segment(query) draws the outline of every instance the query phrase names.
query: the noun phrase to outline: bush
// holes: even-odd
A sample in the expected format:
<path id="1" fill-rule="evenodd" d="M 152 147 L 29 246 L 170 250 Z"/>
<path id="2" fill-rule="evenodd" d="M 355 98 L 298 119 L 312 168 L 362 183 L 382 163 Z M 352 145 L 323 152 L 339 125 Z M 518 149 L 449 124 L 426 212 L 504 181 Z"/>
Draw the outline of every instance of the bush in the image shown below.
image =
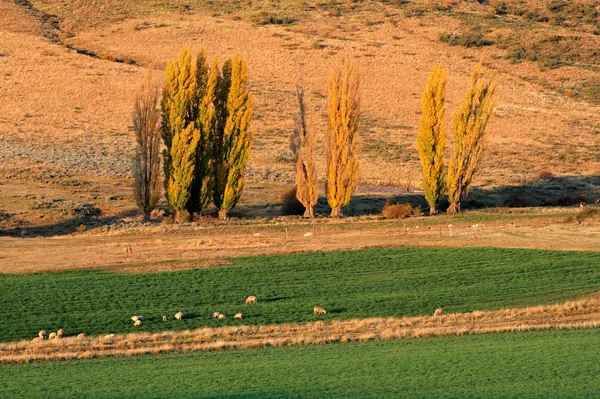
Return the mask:
<path id="1" fill-rule="evenodd" d="M 461 35 L 446 33 L 440 33 L 439 40 L 452 46 L 458 45 L 469 48 L 472 47 L 477 47 L 488 46 L 494 43 L 490 40 L 486 39 L 484 33 L 479 29 L 473 29 L 466 32 Z"/>
<path id="2" fill-rule="evenodd" d="M 511 208 L 516 208 L 527 207 L 528 203 L 527 199 L 515 194 L 511 195 L 504 201 L 504 205 Z"/>
<path id="3" fill-rule="evenodd" d="M 547 170 L 543 170 L 539 172 L 538 172 L 536 176 L 537 179 L 541 180 L 545 180 L 549 181 L 555 179 L 555 177 L 553 173 Z"/>
<path id="4" fill-rule="evenodd" d="M 297 198 L 297 186 L 294 186 L 287 189 L 280 194 L 279 199 L 282 203 L 281 211 L 283 216 L 298 215 L 303 215 L 305 211 L 305 208 L 302 204 Z"/>
<path id="5" fill-rule="evenodd" d="M 581 202 L 585 202 L 586 200 L 585 196 L 581 195 L 563 195 L 558 199 L 557 204 L 559 206 L 568 206 L 579 205 Z"/>
<path id="6" fill-rule="evenodd" d="M 580 222 L 581 222 L 587 219 L 596 219 L 600 218 L 600 209 L 589 207 L 583 207 L 576 216 L 576 219 Z"/>
<path id="7" fill-rule="evenodd" d="M 411 204 L 405 203 L 400 203 L 394 204 L 386 203 L 383 209 L 382 213 L 386 218 L 391 219 L 396 219 L 405 218 L 413 214 L 413 208 Z"/>

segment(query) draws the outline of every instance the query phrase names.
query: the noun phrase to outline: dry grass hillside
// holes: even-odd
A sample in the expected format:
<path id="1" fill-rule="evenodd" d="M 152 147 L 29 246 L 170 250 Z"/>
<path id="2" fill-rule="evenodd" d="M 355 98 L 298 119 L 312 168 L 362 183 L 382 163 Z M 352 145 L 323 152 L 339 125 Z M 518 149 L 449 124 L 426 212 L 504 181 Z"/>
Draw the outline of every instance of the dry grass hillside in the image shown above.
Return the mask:
<path id="1" fill-rule="evenodd" d="M 72 217 L 102 212 L 106 215 L 128 214 L 133 208 L 129 179 L 129 164 L 133 146 L 130 116 L 134 89 L 148 70 L 161 82 L 166 63 L 175 57 L 181 47 L 203 48 L 221 60 L 236 52 L 248 58 L 251 87 L 256 102 L 255 137 L 248 175 L 251 183 L 242 203 L 251 215 L 268 213 L 279 192 L 294 179 L 287 145 L 295 107 L 293 91 L 300 76 L 308 87 L 311 128 L 322 135 L 325 129 L 326 84 L 329 71 L 345 59 L 357 61 L 362 73 L 362 149 L 361 180 L 363 187 L 392 186 L 384 192 L 399 193 L 407 186 L 419 187 L 420 175 L 415 142 L 420 113 L 420 98 L 430 69 L 440 61 L 448 67 L 448 125 L 466 90 L 471 69 L 483 55 L 487 69 L 498 71 L 501 82 L 497 97 L 497 108 L 490 125 L 487 155 L 475 184 L 493 194 L 507 193 L 498 187 L 535 185 L 538 171 L 549 170 L 558 178 L 546 186 L 550 195 L 561 195 L 573 189 L 593 200 L 596 196 L 600 164 L 600 105 L 599 66 L 596 52 L 600 42 L 597 2 L 523 1 L 359 1 L 271 0 L 206 2 L 202 1 L 66 0 L 20 0 L 0 2 L 0 218 L 8 227 L 57 223 Z"/>

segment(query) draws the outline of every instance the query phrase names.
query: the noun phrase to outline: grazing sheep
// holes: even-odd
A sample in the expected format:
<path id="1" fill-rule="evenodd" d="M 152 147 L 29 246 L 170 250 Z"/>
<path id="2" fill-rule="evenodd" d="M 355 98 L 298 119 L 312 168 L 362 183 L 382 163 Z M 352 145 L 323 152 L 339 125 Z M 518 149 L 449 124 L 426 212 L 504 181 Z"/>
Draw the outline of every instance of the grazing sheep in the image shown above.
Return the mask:
<path id="1" fill-rule="evenodd" d="M 142 321 L 139 319 L 138 319 L 134 321 L 134 326 L 138 327 L 142 325 Z"/>
<path id="2" fill-rule="evenodd" d="M 82 339 L 86 338 L 86 334 L 85 333 L 81 333 L 77 335 L 76 338 L 78 339 Z"/>
<path id="3" fill-rule="evenodd" d="M 304 234 L 304 237 L 312 237 L 313 235 L 313 233 L 312 232 L 308 232 Z"/>
<path id="4" fill-rule="evenodd" d="M 103 337 L 105 338 L 103 339 L 107 340 L 111 340 L 115 338 L 115 334 L 109 334 Z"/>
<path id="5" fill-rule="evenodd" d="M 439 316 L 443 315 L 443 309 L 441 308 L 437 308 L 434 313 L 434 316 Z"/>
<path id="6" fill-rule="evenodd" d="M 324 308 L 317 306 L 315 306 L 313 310 L 314 314 L 326 314 L 326 310 Z"/>
<path id="7" fill-rule="evenodd" d="M 219 314 L 218 319 L 221 320 L 225 319 L 225 315 L 221 314 Z"/>
<path id="8" fill-rule="evenodd" d="M 62 338 L 64 335 L 64 331 L 62 328 L 58 330 L 56 334 L 57 338 Z"/>
<path id="9" fill-rule="evenodd" d="M 221 313 L 219 312 L 214 312 L 213 314 L 213 318 L 218 318 Z"/>
<path id="10" fill-rule="evenodd" d="M 163 321 L 167 321 L 167 316 L 165 315 L 163 315 L 162 319 Z"/>
<path id="11" fill-rule="evenodd" d="M 42 340 L 46 339 L 47 333 L 45 330 L 41 330 L 38 334 L 38 338 L 39 336 L 40 340 Z"/>
<path id="12" fill-rule="evenodd" d="M 243 317 L 242 313 L 238 313 L 236 314 L 235 314 L 234 318 L 237 319 L 243 319 Z"/>
<path id="13" fill-rule="evenodd" d="M 50 332 L 48 339 L 50 340 L 55 339 L 57 338 L 57 334 L 53 332 L 51 334 Z"/>
<path id="14" fill-rule="evenodd" d="M 137 316 L 133 316 L 132 315 L 131 320 L 135 322 L 139 320 L 142 321 L 144 320 L 144 317 L 139 315 L 135 315 Z"/>
<path id="15" fill-rule="evenodd" d="M 183 313 L 181 312 L 177 312 L 174 317 L 176 318 L 174 319 L 181 320 L 183 319 Z"/>
<path id="16" fill-rule="evenodd" d="M 246 299 L 246 303 L 257 303 L 257 297 L 253 295 L 251 296 L 250 296 Z"/>

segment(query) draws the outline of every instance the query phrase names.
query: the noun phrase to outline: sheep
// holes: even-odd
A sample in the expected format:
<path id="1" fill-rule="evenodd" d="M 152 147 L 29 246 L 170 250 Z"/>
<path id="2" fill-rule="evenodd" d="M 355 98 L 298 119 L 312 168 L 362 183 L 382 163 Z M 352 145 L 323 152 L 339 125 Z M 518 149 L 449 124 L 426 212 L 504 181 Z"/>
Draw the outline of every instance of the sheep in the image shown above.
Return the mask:
<path id="1" fill-rule="evenodd" d="M 51 334 L 50 332 L 48 339 L 50 340 L 55 339 L 57 338 L 57 334 L 53 332 Z"/>
<path id="2" fill-rule="evenodd" d="M 174 317 L 176 318 L 174 319 L 181 320 L 183 319 L 183 313 L 181 312 L 177 312 Z"/>
<path id="3" fill-rule="evenodd" d="M 443 309 L 441 308 L 437 308 L 434 313 L 434 316 L 439 316 L 443 315 Z"/>
<path id="4" fill-rule="evenodd" d="M 109 334 L 104 336 L 104 340 L 111 340 L 115 338 L 115 334 Z"/>
<path id="5" fill-rule="evenodd" d="M 137 316 L 132 316 L 131 319 L 133 322 L 139 321 L 137 320 L 142 321 L 144 320 L 144 317 L 143 316 L 135 315 Z"/>
<path id="6" fill-rule="evenodd" d="M 38 334 L 38 338 L 39 336 L 40 340 L 42 340 L 46 339 L 47 333 L 45 330 L 41 330 Z"/>
<path id="7" fill-rule="evenodd" d="M 312 232 L 308 232 L 304 234 L 304 237 L 312 237 L 313 235 L 313 233 Z"/>
<path id="8" fill-rule="evenodd" d="M 76 338 L 77 339 L 84 339 L 86 338 L 86 334 L 85 333 L 81 333 L 77 335 Z"/>
<path id="9" fill-rule="evenodd" d="M 250 296 L 246 299 L 246 303 L 257 303 L 257 297 L 253 295 L 251 296 Z"/>
<path id="10" fill-rule="evenodd" d="M 167 317 L 168 316 L 164 315 L 162 317 L 163 322 L 167 321 Z"/>
<path id="11" fill-rule="evenodd" d="M 219 314 L 218 319 L 221 320 L 225 319 L 225 315 L 221 314 Z"/>
<path id="12" fill-rule="evenodd" d="M 243 317 L 242 313 L 237 313 L 236 315 L 235 313 L 234 319 L 243 319 Z"/>
<path id="13" fill-rule="evenodd" d="M 133 325 L 136 327 L 138 327 L 142 325 L 142 321 L 139 319 L 137 319 L 137 320 L 133 322 Z"/>
<path id="14" fill-rule="evenodd" d="M 57 338 L 62 338 L 64 335 L 64 331 L 62 328 L 58 330 L 56 334 Z"/>
<path id="15" fill-rule="evenodd" d="M 214 312 L 213 314 L 213 318 L 218 318 L 221 313 L 219 312 Z"/>
<path id="16" fill-rule="evenodd" d="M 313 310 L 313 313 L 316 314 L 326 314 L 326 310 L 323 308 L 319 306 L 315 306 Z"/>

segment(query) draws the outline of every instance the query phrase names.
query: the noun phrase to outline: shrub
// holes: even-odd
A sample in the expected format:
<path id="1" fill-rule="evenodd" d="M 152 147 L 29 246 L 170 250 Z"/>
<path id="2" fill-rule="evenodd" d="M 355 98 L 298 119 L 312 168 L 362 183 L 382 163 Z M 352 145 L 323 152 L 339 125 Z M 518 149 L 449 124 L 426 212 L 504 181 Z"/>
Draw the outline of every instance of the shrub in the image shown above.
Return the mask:
<path id="1" fill-rule="evenodd" d="M 545 180 L 549 181 L 555 179 L 555 177 L 553 173 L 547 170 L 543 170 L 539 172 L 538 172 L 536 176 L 538 180 Z"/>
<path id="2" fill-rule="evenodd" d="M 397 219 L 409 217 L 413 214 L 413 209 L 410 203 L 398 203 L 394 204 L 390 203 L 386 203 L 384 207 L 382 212 L 383 216 L 389 219 Z"/>
<path id="3" fill-rule="evenodd" d="M 288 216 L 291 215 L 303 215 L 305 211 L 305 207 L 297 198 L 297 186 L 294 185 L 284 191 L 280 194 L 279 199 L 282 203 L 282 207 L 281 209 L 282 215 Z"/>
<path id="4" fill-rule="evenodd" d="M 600 209 L 596 208 L 588 207 L 583 207 L 576 216 L 575 218 L 580 222 L 581 222 L 587 219 L 596 219 L 600 218 Z"/>
<path id="5" fill-rule="evenodd" d="M 504 201 L 504 205 L 508 207 L 513 208 L 527 207 L 528 203 L 527 199 L 515 194 L 512 195 L 511 195 Z"/>

